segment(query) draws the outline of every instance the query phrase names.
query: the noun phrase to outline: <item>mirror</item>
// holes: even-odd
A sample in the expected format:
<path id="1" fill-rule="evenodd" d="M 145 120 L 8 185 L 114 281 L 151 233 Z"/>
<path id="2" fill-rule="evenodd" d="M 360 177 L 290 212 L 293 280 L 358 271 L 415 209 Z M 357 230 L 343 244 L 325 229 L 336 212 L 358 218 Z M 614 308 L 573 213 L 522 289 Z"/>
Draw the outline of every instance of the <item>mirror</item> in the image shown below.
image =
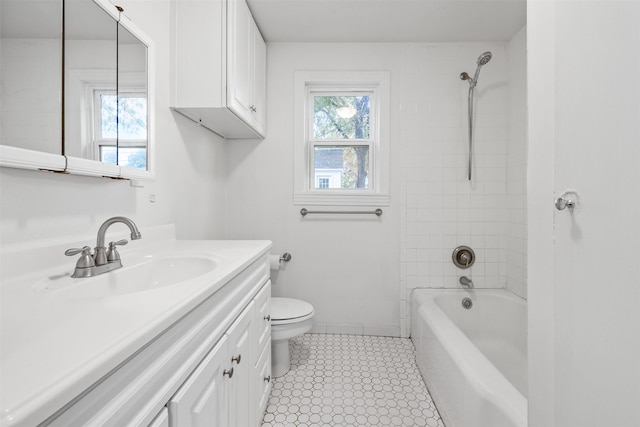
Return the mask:
<path id="1" fill-rule="evenodd" d="M 56 155 L 62 154 L 62 108 L 61 104 L 62 86 L 62 0 L 1 0 L 0 8 L 0 144 Z"/>
<path id="2" fill-rule="evenodd" d="M 4 166 L 60 170 L 75 174 L 143 179 L 151 179 L 151 114 L 149 63 L 152 53 L 151 42 L 132 24 L 130 20 L 107 0 L 0 0 L 2 8 L 2 105 L 2 138 L 0 148 L 0 164 Z M 40 164 L 43 152 L 63 164 L 61 168 Z M 33 60 L 15 61 L 10 55 L 22 55 L 33 50 Z M 45 26 L 39 19 L 40 15 L 51 19 L 48 31 L 44 35 Z M 60 30 L 64 11 L 64 32 Z M 37 14 L 38 7 L 41 3 L 43 11 Z M 57 15 L 50 10 L 57 6 Z M 51 71 L 57 64 L 57 73 Z M 57 86 L 51 82 L 57 78 Z M 20 100 L 21 94 L 28 99 Z"/>
<path id="3" fill-rule="evenodd" d="M 65 82 L 64 101 L 64 144 L 63 154 L 67 156 L 100 161 L 100 150 L 103 145 L 111 145 L 115 147 L 117 141 L 115 108 L 118 78 L 117 72 L 117 23 L 111 15 L 91 1 L 65 0 L 64 67 Z"/>
<path id="4" fill-rule="evenodd" d="M 148 148 L 148 125 L 147 54 L 147 46 L 123 26 L 121 21 L 118 25 L 118 100 L 117 153 L 111 152 L 111 159 L 101 158 L 102 161 L 117 162 L 119 166 L 141 170 L 147 170 Z"/>

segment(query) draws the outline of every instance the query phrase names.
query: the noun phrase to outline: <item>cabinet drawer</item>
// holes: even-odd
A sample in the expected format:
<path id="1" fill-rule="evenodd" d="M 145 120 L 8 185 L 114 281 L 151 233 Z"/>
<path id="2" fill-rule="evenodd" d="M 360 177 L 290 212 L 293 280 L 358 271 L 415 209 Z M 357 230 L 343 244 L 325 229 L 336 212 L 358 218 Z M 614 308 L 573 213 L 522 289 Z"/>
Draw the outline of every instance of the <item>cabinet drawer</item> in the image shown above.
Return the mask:
<path id="1" fill-rule="evenodd" d="M 254 340 L 257 344 L 257 350 L 256 354 L 259 355 L 267 342 L 270 338 L 271 332 L 270 314 L 271 310 L 271 283 L 269 280 L 255 297 L 256 314 L 255 323 L 255 328 L 257 335 Z"/>

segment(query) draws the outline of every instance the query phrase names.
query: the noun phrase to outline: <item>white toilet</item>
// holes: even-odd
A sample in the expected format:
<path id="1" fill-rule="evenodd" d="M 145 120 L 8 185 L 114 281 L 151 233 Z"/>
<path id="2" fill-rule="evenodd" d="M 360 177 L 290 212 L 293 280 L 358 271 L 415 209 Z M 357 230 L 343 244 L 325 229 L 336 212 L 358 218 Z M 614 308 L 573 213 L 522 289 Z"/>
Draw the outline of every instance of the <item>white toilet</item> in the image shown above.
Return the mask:
<path id="1" fill-rule="evenodd" d="M 290 368 L 289 345 L 289 339 L 290 339 L 308 332 L 312 326 L 312 320 L 314 313 L 314 309 L 312 305 L 304 301 L 288 298 L 273 297 L 271 300 L 271 327 L 272 349 L 272 357 L 271 361 L 272 367 L 271 373 L 272 377 L 279 377 L 287 373 Z"/>

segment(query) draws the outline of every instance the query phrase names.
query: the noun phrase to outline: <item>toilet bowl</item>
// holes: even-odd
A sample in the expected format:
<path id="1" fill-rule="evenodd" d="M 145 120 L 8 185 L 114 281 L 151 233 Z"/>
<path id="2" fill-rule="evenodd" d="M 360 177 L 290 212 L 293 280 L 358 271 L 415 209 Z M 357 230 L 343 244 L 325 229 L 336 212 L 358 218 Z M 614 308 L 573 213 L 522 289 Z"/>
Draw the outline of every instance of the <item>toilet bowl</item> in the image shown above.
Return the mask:
<path id="1" fill-rule="evenodd" d="M 289 339 L 303 334 L 309 331 L 313 324 L 312 319 L 314 314 L 314 310 L 312 305 L 304 301 L 288 298 L 273 297 L 271 300 L 271 327 L 272 349 L 272 360 L 271 358 L 272 369 L 271 373 L 272 377 L 279 377 L 287 373 L 290 368 L 289 345 Z"/>

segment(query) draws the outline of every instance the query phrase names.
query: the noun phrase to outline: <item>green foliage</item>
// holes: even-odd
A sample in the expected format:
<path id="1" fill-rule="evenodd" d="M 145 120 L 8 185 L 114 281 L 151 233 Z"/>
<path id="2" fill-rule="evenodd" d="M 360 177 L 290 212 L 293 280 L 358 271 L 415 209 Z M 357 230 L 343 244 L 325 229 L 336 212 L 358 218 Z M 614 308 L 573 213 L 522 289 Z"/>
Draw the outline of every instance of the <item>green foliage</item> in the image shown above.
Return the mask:
<path id="1" fill-rule="evenodd" d="M 368 96 L 314 96 L 314 137 L 318 139 L 365 139 L 369 137 L 370 121 L 370 97 Z M 341 117 L 338 109 L 344 107 L 352 108 L 356 113 L 351 117 Z"/>
<path id="2" fill-rule="evenodd" d="M 313 134 L 316 139 L 325 140 L 351 140 L 368 139 L 370 135 L 370 95 L 360 96 L 314 96 L 314 125 Z M 368 188 L 368 171 L 369 155 L 367 146 L 346 145 L 342 147 L 343 167 L 341 188 Z M 351 111 L 340 111 L 345 107 Z"/>

